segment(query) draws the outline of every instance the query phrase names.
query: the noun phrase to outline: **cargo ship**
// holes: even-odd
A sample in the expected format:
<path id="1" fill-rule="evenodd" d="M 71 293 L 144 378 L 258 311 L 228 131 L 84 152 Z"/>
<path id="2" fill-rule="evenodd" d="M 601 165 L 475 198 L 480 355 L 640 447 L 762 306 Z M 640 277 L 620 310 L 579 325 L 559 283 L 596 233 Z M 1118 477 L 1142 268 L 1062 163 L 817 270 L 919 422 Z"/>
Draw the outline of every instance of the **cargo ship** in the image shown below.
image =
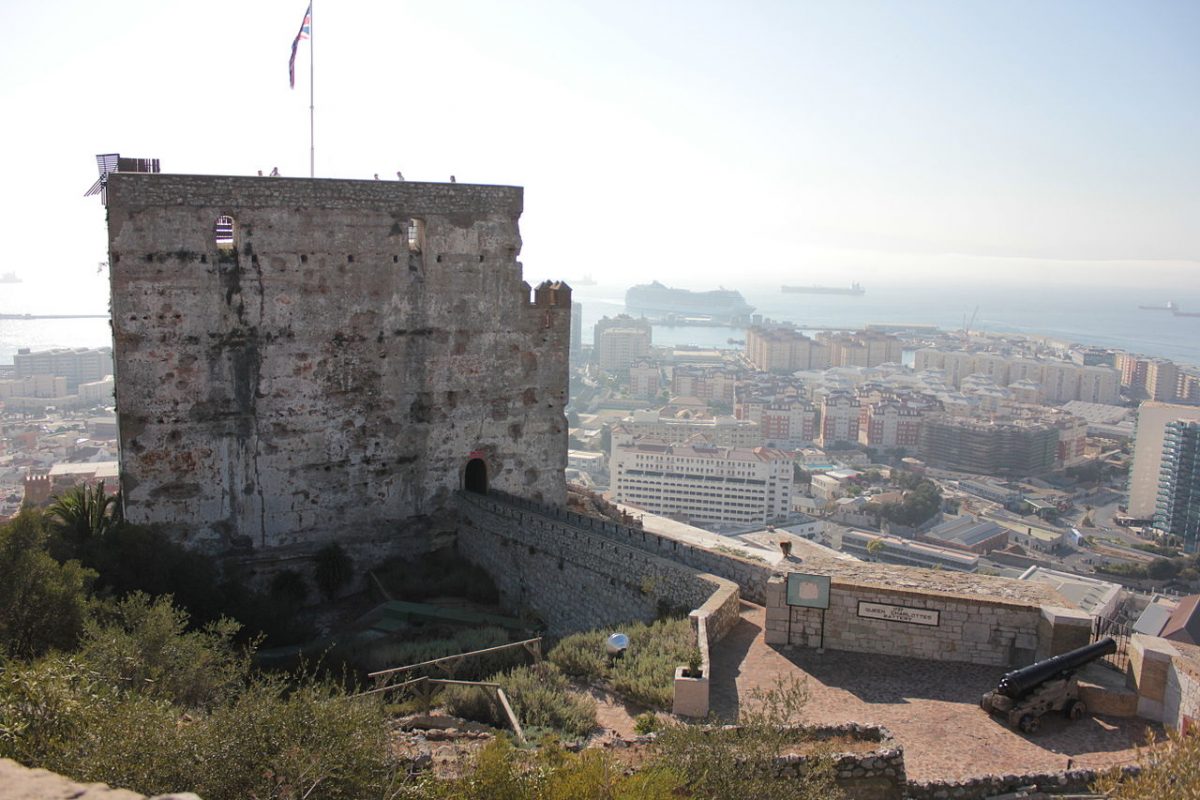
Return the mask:
<path id="1" fill-rule="evenodd" d="M 0 275 L 0 284 L 14 284 L 22 282 L 15 272 L 7 272 Z"/>
<path id="2" fill-rule="evenodd" d="M 833 295 L 846 295 L 857 296 L 865 294 L 865 289 L 857 282 L 853 282 L 849 288 L 820 286 L 797 286 L 783 285 L 780 290 L 784 293 L 822 294 Z"/>
<path id="3" fill-rule="evenodd" d="M 655 321 L 672 322 L 676 324 L 720 325 L 738 326 L 747 323 L 755 307 L 748 305 L 739 291 L 721 289 L 706 291 L 696 291 L 667 287 L 656 280 L 651 283 L 628 288 L 625 299 L 626 311 L 631 314 L 643 316 Z"/>
<path id="4" fill-rule="evenodd" d="M 1141 310 L 1168 311 L 1176 311 L 1178 307 L 1176 305 L 1173 301 L 1168 301 L 1163 305 L 1140 305 L 1137 307 Z"/>

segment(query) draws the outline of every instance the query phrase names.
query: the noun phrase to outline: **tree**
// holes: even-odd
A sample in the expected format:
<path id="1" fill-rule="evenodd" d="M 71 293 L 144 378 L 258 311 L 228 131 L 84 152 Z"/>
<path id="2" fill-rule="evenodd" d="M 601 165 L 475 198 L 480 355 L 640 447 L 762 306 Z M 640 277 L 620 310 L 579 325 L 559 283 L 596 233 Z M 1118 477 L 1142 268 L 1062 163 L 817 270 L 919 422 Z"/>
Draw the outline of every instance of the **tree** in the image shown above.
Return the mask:
<path id="1" fill-rule="evenodd" d="M 875 561 L 875 557 L 878 552 L 884 548 L 884 540 L 876 538 L 868 542 L 866 546 L 866 550 L 870 559 Z"/>
<path id="2" fill-rule="evenodd" d="M 36 657 L 53 648 L 70 649 L 78 642 L 90 606 L 89 589 L 97 574 L 81 566 L 78 561 L 71 560 L 61 565 L 46 552 L 46 535 L 39 516 L 27 511 L 0 528 L 0 653 L 22 658 Z"/>
<path id="3" fill-rule="evenodd" d="M 336 597 L 338 591 L 350 582 L 353 572 L 353 566 L 350 557 L 338 543 L 329 543 L 316 552 L 315 559 L 316 566 L 314 575 L 317 586 L 328 602 L 332 602 Z"/>
<path id="4" fill-rule="evenodd" d="M 79 549 L 90 539 L 103 537 L 121 522 L 119 495 L 106 495 L 103 481 L 92 487 L 81 485 L 74 486 L 62 495 L 57 496 L 45 514 L 69 545 Z"/>

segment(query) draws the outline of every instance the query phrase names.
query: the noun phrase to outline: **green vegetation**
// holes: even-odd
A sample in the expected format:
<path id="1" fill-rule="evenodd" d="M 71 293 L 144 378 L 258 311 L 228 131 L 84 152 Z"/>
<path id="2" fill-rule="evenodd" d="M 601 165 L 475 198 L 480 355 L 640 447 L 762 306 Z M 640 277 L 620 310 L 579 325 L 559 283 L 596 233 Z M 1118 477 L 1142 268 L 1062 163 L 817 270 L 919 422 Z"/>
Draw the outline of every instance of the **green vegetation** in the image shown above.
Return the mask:
<path id="1" fill-rule="evenodd" d="M 1119 770 L 1112 771 L 1093 784 L 1092 790 L 1110 800 L 1142 800 L 1147 797 L 1156 800 L 1192 800 L 1200 795 L 1200 736 L 1171 733 L 1166 741 L 1155 748 L 1152 734 L 1148 738 L 1148 748 L 1139 754 L 1140 775 L 1123 777 Z"/>
<path id="2" fill-rule="evenodd" d="M 780 779 L 775 776 L 775 762 L 791 747 L 804 741 L 804 735 L 793 727 L 808 696 L 806 685 L 793 680 L 769 691 L 755 693 L 739 715 L 737 730 L 676 723 L 669 725 L 658 734 L 656 758 L 651 764 L 680 777 L 687 796 L 701 798 L 792 798 L 796 800 L 814 800 L 818 798 L 839 798 L 843 796 L 836 784 L 832 761 L 820 752 L 812 753 L 810 767 L 798 778 Z"/>
<path id="3" fill-rule="evenodd" d="M 940 510 L 942 502 L 941 491 L 934 482 L 902 472 L 898 474 L 897 482 L 905 489 L 904 499 L 899 503 L 886 503 L 879 506 L 879 514 L 885 519 L 896 524 L 915 527 L 927 522 Z"/>
<path id="4" fill-rule="evenodd" d="M 534 752 L 516 750 L 508 739 L 501 737 L 492 742 L 477 755 L 468 774 L 457 780 L 441 781 L 429 776 L 401 790 L 399 797 L 444 800 L 678 800 L 682 781 L 667 769 L 655 765 L 627 776 L 622 765 L 608 751 L 588 750 L 576 755 L 551 742 Z"/>
<path id="5" fill-rule="evenodd" d="M 101 781 L 151 794 L 187 789 L 212 800 L 258 797 L 350 798 L 382 795 L 397 780 L 397 765 L 388 753 L 385 720 L 378 702 L 351 700 L 338 686 L 301 677 L 291 681 L 251 673 L 249 652 L 234 645 L 237 624 L 227 620 L 188 633 L 186 615 L 163 600 L 135 594 L 116 604 L 97 604 L 95 616 L 87 621 L 80 648 L 71 654 L 56 652 L 28 661 L 8 660 L 0 668 L 0 756 L 57 771 L 81 781 Z"/>
<path id="6" fill-rule="evenodd" d="M 38 518 L 22 513 L 13 521 L 0 527 L 0 656 L 30 658 L 42 655 L 52 649 L 68 650 L 74 647 L 82 633 L 90 605 L 89 589 L 96 577 L 96 572 L 83 568 L 76 559 L 60 564 L 46 552 L 47 535 Z"/>
<path id="7" fill-rule="evenodd" d="M 530 666 L 519 667 L 490 677 L 488 682 L 499 683 L 523 727 L 547 729 L 573 738 L 586 737 L 596 726 L 596 703 L 589 696 L 572 693 L 566 676 L 552 663 L 541 662 Z M 483 686 L 449 686 L 443 693 L 442 702 L 449 713 L 502 728 L 508 727 L 508 721 L 490 689 Z"/>
<path id="8" fill-rule="evenodd" d="M 414 561 L 397 558 L 387 559 L 373 572 L 394 599 L 415 602 L 420 602 L 443 596 L 463 597 L 478 603 L 490 605 L 498 602 L 499 594 L 494 582 L 485 570 L 470 563 L 450 549 L 424 555 Z"/>
<path id="9" fill-rule="evenodd" d="M 606 655 L 605 640 L 611 631 L 595 631 L 571 635 L 565 638 L 549 652 L 548 658 L 567 675 L 589 682 L 606 683 L 614 691 L 631 701 L 653 708 L 669 710 L 673 699 L 673 684 L 675 668 L 688 662 L 694 646 L 691 624 L 687 619 L 658 620 L 652 624 L 632 623 L 620 628 L 630 639 L 630 646 L 622 658 L 612 660 Z"/>

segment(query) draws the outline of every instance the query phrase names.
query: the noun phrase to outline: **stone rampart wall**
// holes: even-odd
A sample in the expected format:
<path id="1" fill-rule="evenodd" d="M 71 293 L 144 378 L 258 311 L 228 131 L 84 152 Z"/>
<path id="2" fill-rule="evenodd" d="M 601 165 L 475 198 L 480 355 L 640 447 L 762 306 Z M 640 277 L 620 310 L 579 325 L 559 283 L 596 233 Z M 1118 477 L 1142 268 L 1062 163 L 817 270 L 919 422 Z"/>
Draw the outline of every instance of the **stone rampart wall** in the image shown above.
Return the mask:
<path id="1" fill-rule="evenodd" d="M 1033 661 L 1038 645 L 1038 630 L 1042 615 L 1040 607 L 910 590 L 896 590 L 832 580 L 828 610 L 787 606 L 785 594 L 786 580 L 778 576 L 769 582 L 766 609 L 766 642 L 773 644 L 790 644 L 804 647 L 887 654 L 927 659 L 1004 666 L 1025 665 Z M 895 619 L 883 619 L 860 615 L 860 603 L 875 604 L 874 611 L 899 609 Z M 915 620 L 931 621 L 937 624 L 921 624 Z"/>
<path id="2" fill-rule="evenodd" d="M 494 513 L 512 518 L 531 519 L 549 519 L 571 530 L 593 534 L 596 541 L 611 541 L 688 566 L 698 571 L 715 575 L 731 580 L 740 587 L 742 597 L 759 604 L 765 603 L 767 582 L 773 573 L 772 567 L 724 553 L 714 552 L 637 528 L 585 515 L 491 490 L 488 498 L 490 507 Z"/>
<path id="3" fill-rule="evenodd" d="M 554 519 L 484 496 L 464 492 L 457 495 L 457 506 L 463 519 L 458 538 L 458 552 L 466 559 L 487 569 L 496 582 L 504 602 L 511 608 L 529 608 L 539 615 L 552 636 L 635 620 L 652 621 L 665 607 L 686 611 L 703 608 L 716 591 L 723 589 L 720 606 L 704 618 L 715 617 L 718 625 L 727 626 L 728 589 L 737 589 L 698 571 L 590 530 L 563 524 Z"/>

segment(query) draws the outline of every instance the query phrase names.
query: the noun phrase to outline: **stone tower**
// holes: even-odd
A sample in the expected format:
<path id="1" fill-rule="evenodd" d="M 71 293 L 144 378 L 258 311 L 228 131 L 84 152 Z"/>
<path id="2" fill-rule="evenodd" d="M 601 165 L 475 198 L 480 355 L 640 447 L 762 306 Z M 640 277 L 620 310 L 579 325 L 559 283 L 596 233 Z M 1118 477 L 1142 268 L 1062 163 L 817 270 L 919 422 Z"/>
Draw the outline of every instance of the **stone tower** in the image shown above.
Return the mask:
<path id="1" fill-rule="evenodd" d="M 393 545 L 443 509 L 452 491 L 489 487 L 552 503 L 565 502 L 566 402 L 572 291 L 563 283 L 544 283 L 531 295 L 518 261 L 523 190 L 517 187 L 399 182 L 226 177 L 114 172 L 108 176 L 107 194 L 117 406 L 120 430 L 122 489 L 128 519 L 177 529 L 190 545 L 216 553 L 237 549 L 308 551 L 324 541 Z"/>

